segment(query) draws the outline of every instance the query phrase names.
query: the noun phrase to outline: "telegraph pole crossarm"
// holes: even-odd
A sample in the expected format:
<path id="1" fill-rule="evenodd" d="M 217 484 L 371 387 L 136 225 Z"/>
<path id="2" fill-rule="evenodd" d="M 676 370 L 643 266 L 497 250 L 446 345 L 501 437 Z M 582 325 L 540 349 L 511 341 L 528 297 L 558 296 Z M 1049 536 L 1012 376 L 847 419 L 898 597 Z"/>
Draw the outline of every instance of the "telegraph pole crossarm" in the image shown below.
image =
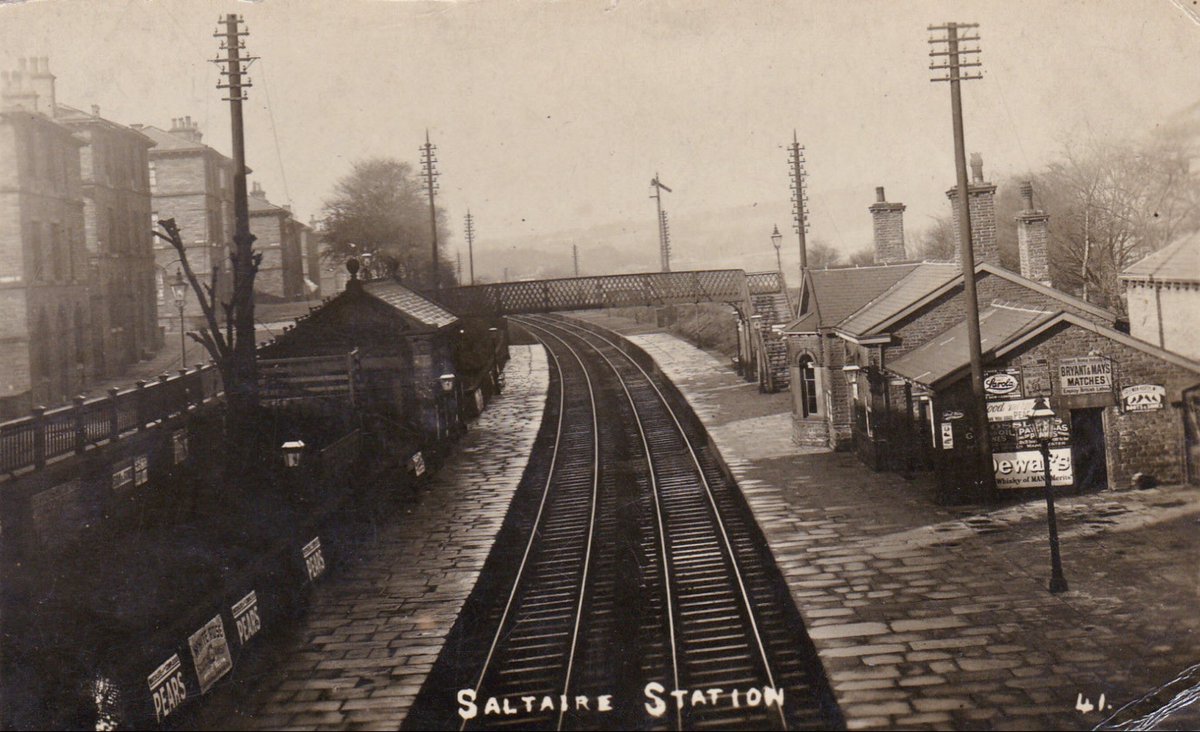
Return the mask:
<path id="1" fill-rule="evenodd" d="M 804 147 L 799 144 L 795 129 L 793 135 L 793 142 L 790 146 L 789 162 L 791 173 L 790 186 L 792 190 L 793 216 L 793 223 L 794 229 L 798 236 L 800 259 L 800 273 L 799 282 L 804 282 L 804 272 L 807 267 L 806 237 L 808 230 L 807 194 L 805 192 L 805 181 L 806 175 L 804 153 Z"/>
<path id="2" fill-rule="evenodd" d="M 226 374 L 234 378 L 225 386 L 235 410 L 257 405 L 257 374 L 253 283 L 262 259 L 262 253 L 252 249 L 256 237 L 250 231 L 242 102 L 247 99 L 245 90 L 253 84 L 245 72 L 256 57 L 244 55 L 246 30 L 241 29 L 242 17 L 231 13 L 219 21 L 225 28 L 214 33 L 214 37 L 222 39 L 220 48 L 226 55 L 212 60 L 221 66 L 222 81 L 216 86 L 229 92 L 224 99 L 230 103 L 234 172 L 233 183 L 235 226 L 234 251 L 230 256 L 233 267 L 233 290 L 227 312 L 233 330 L 232 365 Z"/>
<path id="3" fill-rule="evenodd" d="M 437 218 L 435 200 L 438 173 L 436 169 L 437 160 L 435 156 L 436 146 L 431 144 L 428 131 L 426 129 L 426 140 L 421 149 L 423 173 L 426 179 L 426 185 L 429 202 L 432 247 L 431 272 L 431 286 L 435 294 L 440 291 L 439 275 Z"/>

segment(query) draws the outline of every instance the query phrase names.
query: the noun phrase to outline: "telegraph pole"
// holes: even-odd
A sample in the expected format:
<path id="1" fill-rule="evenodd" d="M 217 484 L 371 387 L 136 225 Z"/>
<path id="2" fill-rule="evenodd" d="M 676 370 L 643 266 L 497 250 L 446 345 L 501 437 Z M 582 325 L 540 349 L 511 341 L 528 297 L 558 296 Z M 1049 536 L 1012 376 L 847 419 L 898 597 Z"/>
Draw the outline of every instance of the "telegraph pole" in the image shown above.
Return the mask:
<path id="1" fill-rule="evenodd" d="M 428 130 L 426 130 L 426 140 L 424 145 L 420 147 L 422 158 L 422 169 L 426 179 L 426 188 L 429 201 L 432 244 L 432 255 L 431 266 L 432 288 L 435 294 L 439 292 L 440 288 L 438 277 L 439 264 L 438 259 L 438 239 L 435 200 L 435 193 L 437 188 L 436 179 L 438 175 L 436 168 L 435 146 L 430 143 Z"/>
<path id="2" fill-rule="evenodd" d="M 945 37 L 929 39 L 929 44 L 936 46 L 945 45 L 946 50 L 932 50 L 930 69 L 946 73 L 930 80 L 935 82 L 948 81 L 950 85 L 957 182 L 956 204 L 959 212 L 959 236 L 967 315 L 967 323 L 972 395 L 975 407 L 978 460 L 977 485 L 980 491 L 991 490 L 994 478 L 983 377 L 981 341 L 969 199 L 970 194 L 966 160 L 960 86 L 961 81 L 981 79 L 982 73 L 962 70 L 982 66 L 978 60 L 971 60 L 971 55 L 980 53 L 979 48 L 962 48 L 960 44 L 979 41 L 979 34 L 960 36 L 958 30 L 978 28 L 978 24 L 948 23 L 938 26 L 928 26 L 930 32 L 945 32 Z M 944 57 L 945 63 L 939 63 Z"/>
<path id="3" fill-rule="evenodd" d="M 475 285 L 473 266 L 473 244 L 475 235 L 474 220 L 472 215 L 469 210 L 465 217 L 465 235 L 468 245 L 469 259 L 468 257 L 469 268 L 470 284 Z"/>
<path id="4" fill-rule="evenodd" d="M 462 277 L 462 268 L 461 251 L 456 251 L 456 279 L 461 285 Z"/>
<path id="5" fill-rule="evenodd" d="M 213 34 L 221 40 L 220 48 L 226 55 L 213 60 L 221 66 L 222 79 L 217 88 L 229 90 L 225 100 L 230 102 L 233 153 L 235 170 L 233 179 L 235 223 L 233 262 L 233 289 L 231 305 L 235 337 L 232 352 L 232 367 L 229 371 L 234 383 L 226 385 L 232 403 L 235 407 L 248 407 L 257 404 L 257 380 L 253 282 L 262 256 L 251 249 L 256 237 L 250 233 L 242 105 L 251 82 L 245 75 L 249 65 L 256 57 L 244 55 L 245 45 L 243 39 L 249 32 L 241 29 L 241 16 L 227 13 L 222 22 L 226 28 Z"/>
<path id="6" fill-rule="evenodd" d="M 799 143 L 794 129 L 793 142 L 790 147 L 789 161 L 792 178 L 791 183 L 793 210 L 793 219 L 794 229 L 798 236 L 800 259 L 800 283 L 804 278 L 804 272 L 807 267 L 806 236 L 808 228 L 807 217 L 807 198 L 804 187 L 804 182 L 806 175 L 804 153 L 804 149 Z"/>
<path id="7" fill-rule="evenodd" d="M 573 253 L 573 260 L 574 276 L 579 278 L 579 267 L 578 252 L 577 245 L 573 243 L 572 245 Z"/>
<path id="8" fill-rule="evenodd" d="M 657 216 L 659 235 L 661 272 L 670 272 L 670 253 L 669 234 L 666 222 L 666 214 L 661 207 L 661 192 L 664 190 L 670 193 L 672 189 L 662 184 L 656 171 L 656 173 L 650 184 L 655 190 L 653 197 L 656 201 Z"/>

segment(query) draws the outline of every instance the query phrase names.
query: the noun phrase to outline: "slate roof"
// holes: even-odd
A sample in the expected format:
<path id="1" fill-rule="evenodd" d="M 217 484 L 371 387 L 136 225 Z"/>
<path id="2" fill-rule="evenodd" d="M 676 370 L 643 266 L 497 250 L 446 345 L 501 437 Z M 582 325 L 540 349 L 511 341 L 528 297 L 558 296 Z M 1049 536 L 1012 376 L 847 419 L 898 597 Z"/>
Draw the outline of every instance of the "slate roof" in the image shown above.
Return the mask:
<path id="1" fill-rule="evenodd" d="M 922 263 L 917 265 L 902 279 L 840 322 L 838 326 L 839 331 L 855 336 L 869 333 L 872 329 L 911 305 L 929 293 L 950 282 L 961 275 L 961 265 L 950 263 Z"/>
<path id="2" fill-rule="evenodd" d="M 364 282 L 363 287 L 365 292 L 395 308 L 408 317 L 434 329 L 439 329 L 457 322 L 457 317 L 440 306 L 396 282 L 384 280 L 380 281 Z"/>
<path id="3" fill-rule="evenodd" d="M 1149 280 L 1194 283 L 1200 282 L 1200 233 L 1194 233 L 1175 241 L 1127 268 L 1119 277 L 1123 280 Z"/>
<path id="4" fill-rule="evenodd" d="M 920 384 L 932 386 L 970 366 L 967 323 L 963 320 L 897 360 L 885 366 L 888 371 Z M 981 347 L 984 353 L 998 349 L 1017 336 L 1054 318 L 1058 313 L 994 303 L 980 312 Z"/>
<path id="5" fill-rule="evenodd" d="M 255 195 L 248 195 L 248 210 L 252 213 L 288 213 L 287 209 L 272 203 L 266 199 Z"/>
<path id="6" fill-rule="evenodd" d="M 785 327 L 784 332 L 805 333 L 835 326 L 847 317 L 887 290 L 920 265 L 910 264 L 815 270 L 808 271 L 809 292 L 802 294 L 805 309 L 798 318 Z"/>
<path id="7" fill-rule="evenodd" d="M 156 143 L 154 152 L 173 151 L 200 151 L 211 148 L 201 143 L 197 143 L 180 136 L 150 125 L 146 125 L 138 130 Z"/>

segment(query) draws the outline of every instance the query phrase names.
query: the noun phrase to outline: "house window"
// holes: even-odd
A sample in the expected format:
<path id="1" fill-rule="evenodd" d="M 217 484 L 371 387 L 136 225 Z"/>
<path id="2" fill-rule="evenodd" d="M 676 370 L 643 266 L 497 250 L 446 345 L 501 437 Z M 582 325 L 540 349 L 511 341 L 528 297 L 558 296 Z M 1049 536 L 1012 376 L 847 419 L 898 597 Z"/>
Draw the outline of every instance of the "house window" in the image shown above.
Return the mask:
<path id="1" fill-rule="evenodd" d="M 157 268 L 155 271 L 155 286 L 157 297 L 157 301 L 162 304 L 165 300 L 165 291 L 164 274 L 162 268 Z"/>
<path id="2" fill-rule="evenodd" d="M 801 357 L 798 363 L 800 378 L 800 404 L 802 412 L 802 416 L 807 417 L 819 414 L 819 401 L 817 391 L 817 381 L 815 364 L 811 356 L 806 355 Z"/>
<path id="3" fill-rule="evenodd" d="M 156 162 L 148 162 L 149 188 L 152 193 L 157 192 L 157 185 Z"/>

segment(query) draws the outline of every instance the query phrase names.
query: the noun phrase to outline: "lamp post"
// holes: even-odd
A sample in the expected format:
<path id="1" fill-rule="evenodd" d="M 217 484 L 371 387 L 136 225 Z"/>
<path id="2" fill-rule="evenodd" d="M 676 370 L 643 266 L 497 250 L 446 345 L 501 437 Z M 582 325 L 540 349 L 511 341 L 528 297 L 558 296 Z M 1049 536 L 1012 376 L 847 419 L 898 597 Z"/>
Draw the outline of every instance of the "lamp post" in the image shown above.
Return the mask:
<path id="1" fill-rule="evenodd" d="M 1044 397 L 1038 397 L 1029 418 L 1033 425 L 1034 432 L 1040 444 L 1043 463 L 1045 497 L 1046 501 L 1050 544 L 1052 573 L 1049 583 L 1049 592 L 1058 593 L 1068 590 L 1068 586 L 1063 573 L 1060 556 L 1054 504 L 1050 463 L 1050 444 L 1056 433 L 1056 416 L 1053 410 L 1049 408 Z"/>
<path id="2" fill-rule="evenodd" d="M 184 311 L 188 286 L 184 280 L 180 269 L 177 268 L 175 279 L 171 284 L 171 288 L 175 305 L 179 311 L 180 321 L 181 361 L 181 366 L 185 369 L 187 365 L 186 356 L 186 340 L 184 320 Z"/>
<path id="3" fill-rule="evenodd" d="M 771 240 L 776 252 L 777 258 L 777 268 L 782 277 L 781 251 L 782 241 L 782 236 L 778 229 L 777 225 L 775 225 L 771 236 Z"/>
<path id="4" fill-rule="evenodd" d="M 286 467 L 292 469 L 299 467 L 301 460 L 305 444 L 302 440 L 286 441 L 281 445 Z"/>

